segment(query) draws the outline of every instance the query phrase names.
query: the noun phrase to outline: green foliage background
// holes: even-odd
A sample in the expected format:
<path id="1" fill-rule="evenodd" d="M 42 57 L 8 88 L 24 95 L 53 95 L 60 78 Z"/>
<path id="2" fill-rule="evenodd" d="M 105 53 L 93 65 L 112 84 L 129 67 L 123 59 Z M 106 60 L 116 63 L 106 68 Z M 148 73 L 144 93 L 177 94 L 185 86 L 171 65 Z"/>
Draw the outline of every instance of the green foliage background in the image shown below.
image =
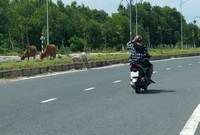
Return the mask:
<path id="1" fill-rule="evenodd" d="M 89 51 L 98 50 L 113 49 L 117 51 L 121 50 L 129 40 L 129 8 L 120 5 L 119 12 L 117 13 L 113 13 L 111 17 L 103 10 L 98 11 L 97 9 L 92 10 L 84 5 L 85 4 L 79 5 L 74 1 L 69 5 L 64 5 L 62 0 L 57 0 L 57 3 L 54 3 L 50 0 L 49 1 L 49 21 L 50 43 L 57 45 L 61 52 L 66 52 L 64 48 L 70 49 L 70 51 L 81 51 L 85 50 Z M 23 52 L 27 45 L 36 45 L 38 50 L 41 50 L 41 43 L 40 39 L 42 32 L 46 38 L 47 23 L 46 22 L 46 0 L 0 0 L 0 54 L 10 54 L 7 52 L 13 51 L 19 54 Z M 144 42 L 142 42 L 150 47 L 156 48 L 164 45 L 167 48 L 174 48 L 172 47 L 180 48 L 180 22 L 181 14 L 177 9 L 168 7 L 167 6 L 162 8 L 158 6 L 153 6 L 148 2 L 137 3 L 138 9 L 138 32 L 143 36 Z M 193 24 L 187 24 L 183 16 L 184 45 L 188 47 L 200 47 L 200 30 L 198 26 Z M 133 7 L 133 35 L 135 35 L 135 4 Z M 46 45 L 46 40 L 44 44 Z"/>

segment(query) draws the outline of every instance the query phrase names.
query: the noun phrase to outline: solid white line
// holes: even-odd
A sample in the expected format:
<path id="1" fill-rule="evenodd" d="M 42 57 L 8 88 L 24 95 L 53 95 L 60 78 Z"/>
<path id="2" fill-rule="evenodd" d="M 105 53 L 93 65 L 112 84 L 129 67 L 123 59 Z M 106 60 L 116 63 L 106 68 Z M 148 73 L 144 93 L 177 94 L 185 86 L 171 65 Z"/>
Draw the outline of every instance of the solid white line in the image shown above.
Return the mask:
<path id="1" fill-rule="evenodd" d="M 157 71 L 154 71 L 153 74 L 157 73 Z"/>
<path id="2" fill-rule="evenodd" d="M 171 68 L 167 68 L 166 70 L 171 70 Z"/>
<path id="3" fill-rule="evenodd" d="M 181 65 L 178 66 L 179 68 L 183 66 Z"/>
<path id="4" fill-rule="evenodd" d="M 96 89 L 94 88 L 96 87 L 92 87 L 90 88 L 84 89 L 84 91 L 88 91 Z"/>
<path id="5" fill-rule="evenodd" d="M 118 81 L 114 81 L 113 83 L 118 83 L 122 81 L 120 80 L 116 80 Z"/>
<path id="6" fill-rule="evenodd" d="M 193 113 L 187 122 L 183 129 L 180 133 L 180 135 L 194 135 L 200 121 L 200 104 L 199 104 L 196 109 L 195 109 Z"/>
<path id="7" fill-rule="evenodd" d="M 57 98 L 53 98 L 51 99 L 46 100 L 39 102 L 41 103 L 45 103 L 50 102 L 56 100 L 57 100 Z"/>

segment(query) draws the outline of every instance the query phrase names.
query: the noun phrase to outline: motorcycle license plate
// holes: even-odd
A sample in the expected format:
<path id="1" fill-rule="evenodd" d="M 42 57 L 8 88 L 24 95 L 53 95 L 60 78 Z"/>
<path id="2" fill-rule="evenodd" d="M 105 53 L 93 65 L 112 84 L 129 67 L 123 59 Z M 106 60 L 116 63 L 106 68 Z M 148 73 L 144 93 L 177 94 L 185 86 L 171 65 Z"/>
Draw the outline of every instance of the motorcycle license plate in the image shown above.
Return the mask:
<path id="1" fill-rule="evenodd" d="M 131 78 L 134 77 L 138 77 L 139 76 L 139 72 L 137 71 L 135 72 L 131 72 Z"/>

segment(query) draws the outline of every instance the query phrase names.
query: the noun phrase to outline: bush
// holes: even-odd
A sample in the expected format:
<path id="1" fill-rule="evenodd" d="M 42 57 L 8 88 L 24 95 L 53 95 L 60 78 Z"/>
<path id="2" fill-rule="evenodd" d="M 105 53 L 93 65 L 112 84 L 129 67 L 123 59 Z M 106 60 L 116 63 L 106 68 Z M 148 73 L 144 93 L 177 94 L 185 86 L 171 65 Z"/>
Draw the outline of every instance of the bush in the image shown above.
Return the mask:
<path id="1" fill-rule="evenodd" d="M 62 59 L 62 56 L 60 55 L 59 54 L 57 58 L 59 59 Z"/>
<path id="2" fill-rule="evenodd" d="M 14 52 L 15 52 L 19 55 L 23 54 L 23 50 L 20 48 L 15 48 L 11 51 Z"/>
<path id="3" fill-rule="evenodd" d="M 66 54 L 65 50 L 62 48 L 61 47 L 58 51 L 59 54 Z"/>
<path id="4" fill-rule="evenodd" d="M 76 36 L 72 37 L 71 37 L 69 41 L 70 45 L 70 50 L 74 52 L 81 51 L 82 52 L 84 48 L 84 39 L 80 38 Z"/>
<path id="5" fill-rule="evenodd" d="M 0 54 L 4 54 L 5 53 L 4 49 L 0 47 Z"/>
<path id="6" fill-rule="evenodd" d="M 181 42 L 180 41 L 176 43 L 175 48 L 176 49 L 181 49 Z"/>

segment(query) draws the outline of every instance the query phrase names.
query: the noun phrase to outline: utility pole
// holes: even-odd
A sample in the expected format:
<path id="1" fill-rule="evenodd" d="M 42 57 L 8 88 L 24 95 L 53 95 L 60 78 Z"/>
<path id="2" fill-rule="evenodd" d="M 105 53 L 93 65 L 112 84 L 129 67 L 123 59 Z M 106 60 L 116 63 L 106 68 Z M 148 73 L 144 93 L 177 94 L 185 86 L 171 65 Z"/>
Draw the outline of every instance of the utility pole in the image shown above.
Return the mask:
<path id="1" fill-rule="evenodd" d="M 132 40 L 133 39 L 133 34 L 132 34 L 132 0 L 130 0 L 130 3 L 128 3 L 128 1 L 126 0 L 127 3 L 127 2 L 130 8 L 130 40 Z M 138 34 L 138 30 L 137 30 L 137 7 L 136 7 L 136 36 Z M 123 0 L 121 0 L 121 2 L 120 2 L 120 6 Z M 136 1 L 137 2 L 137 0 Z M 137 5 L 136 5 L 137 6 Z"/>
<path id="2" fill-rule="evenodd" d="M 136 1 L 136 5 L 135 3 L 136 7 L 136 35 L 138 35 L 138 23 L 137 10 L 137 0 Z"/>
<path id="3" fill-rule="evenodd" d="M 49 45 L 49 24 L 48 11 L 48 0 L 47 1 L 47 45 Z"/>
<path id="4" fill-rule="evenodd" d="M 183 51 L 183 30 L 182 17 L 182 5 L 189 0 L 184 1 L 184 2 L 181 0 L 180 0 L 180 4 L 181 12 L 181 48 Z"/>
<path id="5" fill-rule="evenodd" d="M 131 42 L 133 37 L 132 34 L 132 0 L 130 0 L 130 40 Z"/>

